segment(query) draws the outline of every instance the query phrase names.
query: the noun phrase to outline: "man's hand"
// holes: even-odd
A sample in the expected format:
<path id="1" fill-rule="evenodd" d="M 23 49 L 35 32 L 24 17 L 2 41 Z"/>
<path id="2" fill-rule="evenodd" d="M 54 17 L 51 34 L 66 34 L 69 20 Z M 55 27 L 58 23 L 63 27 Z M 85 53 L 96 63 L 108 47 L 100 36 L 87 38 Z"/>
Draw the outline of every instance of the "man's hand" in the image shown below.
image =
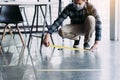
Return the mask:
<path id="1" fill-rule="evenodd" d="M 48 32 L 45 36 L 44 40 L 43 38 L 43 43 L 46 47 L 50 46 L 50 34 Z"/>
<path id="2" fill-rule="evenodd" d="M 95 41 L 95 42 L 91 48 L 90 51 L 94 51 L 92 52 L 97 51 L 99 41 Z"/>

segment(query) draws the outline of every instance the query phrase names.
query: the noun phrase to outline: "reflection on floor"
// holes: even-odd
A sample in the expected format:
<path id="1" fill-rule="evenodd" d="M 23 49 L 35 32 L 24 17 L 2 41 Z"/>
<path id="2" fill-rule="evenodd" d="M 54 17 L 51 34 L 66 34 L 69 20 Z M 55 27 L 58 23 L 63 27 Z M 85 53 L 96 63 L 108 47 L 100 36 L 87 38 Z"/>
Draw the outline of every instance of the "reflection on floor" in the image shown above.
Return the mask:
<path id="1" fill-rule="evenodd" d="M 3 40 L 3 45 L 5 53 L 0 55 L 0 80 L 116 80 L 120 79 L 120 73 L 119 75 L 120 70 L 119 65 L 120 67 L 120 53 L 119 55 L 120 49 L 120 42 L 118 41 L 108 41 L 102 40 L 98 49 L 97 52 L 92 52 L 80 50 L 61 49 L 50 47 L 48 47 L 48 48 L 43 45 L 42 47 L 42 51 L 40 53 L 40 43 L 41 39 L 34 37 L 32 39 L 31 43 L 31 47 L 28 48 L 26 47 L 23 55 L 21 55 L 22 45 L 20 44 L 19 37 L 17 36 L 14 37 L 14 39 L 10 39 L 12 38 L 8 36 Z M 54 39 L 55 44 L 58 45 L 63 45 L 67 46 L 72 47 L 73 42 L 72 40 L 64 39 L 64 42 L 56 33 L 52 35 Z M 82 48 L 83 41 L 81 40 L 80 44 L 80 48 Z M 27 43 L 27 36 L 25 39 Z"/>

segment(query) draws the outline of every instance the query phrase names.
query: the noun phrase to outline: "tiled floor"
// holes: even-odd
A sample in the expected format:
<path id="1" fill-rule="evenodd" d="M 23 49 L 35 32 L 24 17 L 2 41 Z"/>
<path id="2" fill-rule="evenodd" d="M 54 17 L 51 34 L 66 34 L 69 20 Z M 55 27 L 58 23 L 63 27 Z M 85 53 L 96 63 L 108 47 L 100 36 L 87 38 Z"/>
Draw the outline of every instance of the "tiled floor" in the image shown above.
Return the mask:
<path id="1" fill-rule="evenodd" d="M 43 44 L 42 49 L 42 54 L 40 51 L 40 43 L 41 39 L 35 37 L 32 39 L 31 48 L 28 48 L 26 47 L 24 52 L 24 56 L 21 56 L 20 54 L 22 47 L 18 36 L 15 36 L 15 40 L 11 39 L 8 35 L 3 41 L 3 44 L 5 52 L 4 55 L 1 55 L 0 53 L 0 80 L 119 80 L 120 78 L 120 73 L 119 75 L 120 69 L 120 41 L 110 41 L 109 38 L 109 13 L 109 9 L 107 4 L 109 3 L 108 0 L 102 2 L 103 4 L 96 4 L 96 2 L 100 3 L 101 1 L 102 0 L 98 0 L 96 1 L 91 0 L 89 1 L 93 1 L 96 6 L 96 7 L 100 8 L 100 14 L 102 18 L 102 23 L 103 21 L 102 27 L 104 27 L 102 32 L 102 40 L 99 47 L 98 51 L 95 53 L 96 52 L 83 51 L 82 46 L 83 48 L 83 37 L 80 43 L 80 51 L 77 50 L 63 49 L 62 50 L 57 48 L 50 47 L 46 48 Z M 60 38 L 57 33 L 53 34 L 54 41 L 56 45 L 64 45 L 70 47 L 72 47 L 73 42 L 72 40 L 64 39 L 64 43 L 63 43 L 61 38 Z M 25 35 L 25 40 L 27 44 L 28 39 L 28 35 L 27 38 Z M 105 10 L 104 4 L 106 7 L 106 9 Z M 103 12 L 103 8 L 104 6 L 104 11 Z M 51 15 L 54 16 L 55 16 L 55 14 Z M 30 18 L 32 18 L 31 15 Z M 56 8 L 55 6 L 55 8 L 54 11 Z M 28 12 L 29 14 L 29 9 Z M 28 19 L 31 20 L 33 19 Z"/>
<path id="2" fill-rule="evenodd" d="M 3 41 L 4 48 L 5 52 L 4 55 L 0 55 L 0 80 L 119 80 L 120 76 L 119 72 L 120 72 L 120 47 L 120 42 L 118 41 L 111 41 L 104 39 L 101 42 L 98 51 L 96 52 L 83 51 L 82 46 L 83 42 L 81 39 L 80 46 L 81 50 L 80 50 L 60 49 L 51 47 L 46 48 L 43 44 L 42 48 L 42 52 L 41 54 L 39 49 L 40 45 L 40 39 L 35 37 L 33 37 L 31 45 L 31 48 L 25 48 L 24 55 L 20 60 L 19 57 L 20 51 L 22 48 L 18 36 L 15 36 L 15 40 L 14 41 L 10 40 L 10 38 L 8 35 Z M 53 35 L 54 41 L 56 44 L 57 45 L 63 45 L 62 40 L 56 33 L 54 34 Z M 72 40 L 64 39 L 64 45 L 67 46 L 72 47 L 73 42 Z M 26 39 L 27 42 L 27 36 L 25 39 Z"/>

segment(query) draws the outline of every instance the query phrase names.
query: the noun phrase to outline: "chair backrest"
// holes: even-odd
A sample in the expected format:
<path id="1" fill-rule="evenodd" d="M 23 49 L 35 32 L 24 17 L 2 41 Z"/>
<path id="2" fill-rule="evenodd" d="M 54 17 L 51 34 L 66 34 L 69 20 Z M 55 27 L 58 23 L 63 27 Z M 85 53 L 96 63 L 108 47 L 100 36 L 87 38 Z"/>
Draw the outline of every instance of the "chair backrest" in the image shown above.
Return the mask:
<path id="1" fill-rule="evenodd" d="M 3 23 L 18 23 L 23 22 L 23 17 L 22 16 L 18 5 L 5 5 L 1 6 L 0 18 L 0 22 Z"/>

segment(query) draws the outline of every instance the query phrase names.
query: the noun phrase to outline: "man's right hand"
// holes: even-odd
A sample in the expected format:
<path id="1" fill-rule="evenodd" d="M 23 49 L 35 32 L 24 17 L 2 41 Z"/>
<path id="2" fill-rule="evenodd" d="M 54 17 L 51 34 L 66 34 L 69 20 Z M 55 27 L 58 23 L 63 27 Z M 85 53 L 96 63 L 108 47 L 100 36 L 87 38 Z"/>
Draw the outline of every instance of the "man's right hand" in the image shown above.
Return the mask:
<path id="1" fill-rule="evenodd" d="M 47 47 L 51 46 L 50 45 L 50 35 L 51 34 L 47 33 L 44 38 L 43 40 L 43 44 Z"/>

